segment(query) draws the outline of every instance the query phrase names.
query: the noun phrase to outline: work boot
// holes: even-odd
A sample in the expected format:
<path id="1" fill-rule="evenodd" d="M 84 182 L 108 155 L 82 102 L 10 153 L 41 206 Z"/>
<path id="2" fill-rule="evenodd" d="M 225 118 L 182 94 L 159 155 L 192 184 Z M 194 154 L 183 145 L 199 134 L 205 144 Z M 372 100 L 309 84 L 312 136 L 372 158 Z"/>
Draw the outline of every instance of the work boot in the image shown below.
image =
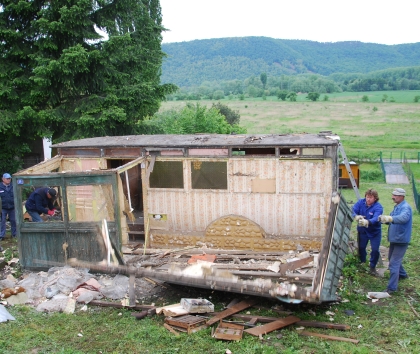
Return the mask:
<path id="1" fill-rule="evenodd" d="M 378 276 L 378 273 L 375 267 L 369 267 L 369 274 L 373 276 Z"/>

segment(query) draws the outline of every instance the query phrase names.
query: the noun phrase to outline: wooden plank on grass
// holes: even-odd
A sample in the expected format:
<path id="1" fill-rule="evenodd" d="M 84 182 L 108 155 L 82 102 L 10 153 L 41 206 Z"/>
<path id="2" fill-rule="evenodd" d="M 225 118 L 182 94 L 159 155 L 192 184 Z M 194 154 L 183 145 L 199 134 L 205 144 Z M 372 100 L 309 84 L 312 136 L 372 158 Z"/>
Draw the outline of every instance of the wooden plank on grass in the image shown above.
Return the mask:
<path id="1" fill-rule="evenodd" d="M 297 317 L 293 316 L 288 316 L 288 317 L 271 322 L 261 326 L 251 328 L 244 331 L 252 335 L 257 336 L 269 333 L 275 330 L 282 328 L 300 321 L 301 320 Z"/>
<path id="2" fill-rule="evenodd" d="M 208 321 L 207 324 L 209 326 L 215 323 L 224 318 L 225 318 L 252 306 L 256 304 L 258 300 L 254 299 L 248 299 L 240 302 L 230 308 L 227 309 L 219 313 Z"/>
<path id="3" fill-rule="evenodd" d="M 321 338 L 326 339 L 338 341 L 350 342 L 356 344 L 360 343 L 359 342 L 359 340 L 355 340 L 350 338 L 346 338 L 333 336 L 321 334 L 319 333 L 304 331 L 303 331 L 299 333 L 299 335 L 306 336 L 312 336 Z"/>

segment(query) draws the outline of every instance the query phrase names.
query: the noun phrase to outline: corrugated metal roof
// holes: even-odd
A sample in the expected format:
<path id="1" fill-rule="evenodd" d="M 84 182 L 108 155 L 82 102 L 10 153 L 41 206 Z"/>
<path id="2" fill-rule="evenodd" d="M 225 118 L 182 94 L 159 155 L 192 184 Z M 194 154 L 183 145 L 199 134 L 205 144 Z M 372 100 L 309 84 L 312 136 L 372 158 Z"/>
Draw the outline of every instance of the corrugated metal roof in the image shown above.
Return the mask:
<path id="1" fill-rule="evenodd" d="M 146 147 L 150 146 L 157 147 L 183 147 L 204 146 L 208 147 L 223 146 L 286 146 L 307 145 L 311 146 L 318 145 L 337 145 L 338 136 L 330 132 L 326 133 L 321 132 L 320 134 L 310 134 L 304 133 L 288 134 L 246 135 L 199 134 L 191 135 L 136 135 L 104 137 L 89 138 L 65 142 L 52 145 L 55 148 L 78 148 L 83 147 L 87 148 L 112 147 Z"/>

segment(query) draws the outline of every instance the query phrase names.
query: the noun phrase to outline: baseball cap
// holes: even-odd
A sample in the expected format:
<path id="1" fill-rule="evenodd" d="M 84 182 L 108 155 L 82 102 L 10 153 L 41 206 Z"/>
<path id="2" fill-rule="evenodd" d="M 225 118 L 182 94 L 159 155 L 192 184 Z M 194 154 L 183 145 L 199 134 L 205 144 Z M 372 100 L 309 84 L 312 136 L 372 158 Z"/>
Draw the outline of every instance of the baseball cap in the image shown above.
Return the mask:
<path id="1" fill-rule="evenodd" d="M 400 196 L 404 196 L 406 195 L 406 191 L 404 189 L 400 188 L 395 188 L 393 192 L 392 193 L 393 195 Z"/>
<path id="2" fill-rule="evenodd" d="M 57 191 L 55 189 L 51 188 L 48 190 L 48 195 L 49 193 L 51 197 L 54 198 L 56 197 Z"/>
<path id="3" fill-rule="evenodd" d="M 3 178 L 11 178 L 11 175 L 8 173 L 4 173 L 3 176 Z"/>

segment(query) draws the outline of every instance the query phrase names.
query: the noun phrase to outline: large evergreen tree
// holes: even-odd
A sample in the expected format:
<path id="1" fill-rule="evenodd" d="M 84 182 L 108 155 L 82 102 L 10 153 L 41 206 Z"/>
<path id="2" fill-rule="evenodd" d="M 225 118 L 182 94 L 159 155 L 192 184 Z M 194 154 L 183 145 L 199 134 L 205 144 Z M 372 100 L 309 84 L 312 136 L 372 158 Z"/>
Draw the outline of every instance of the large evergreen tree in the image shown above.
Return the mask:
<path id="1" fill-rule="evenodd" d="M 160 85 L 161 64 L 164 54 L 161 50 L 162 32 L 160 0 L 56 0 L 52 1 L 30 0 L 0 1 L 0 150 L 3 154 L 6 149 L 13 150 L 18 157 L 25 149 L 25 142 L 36 137 L 52 136 L 55 142 L 84 137 L 131 134 L 135 132 L 136 122 L 156 112 L 162 99 L 176 89 L 172 84 Z"/>

